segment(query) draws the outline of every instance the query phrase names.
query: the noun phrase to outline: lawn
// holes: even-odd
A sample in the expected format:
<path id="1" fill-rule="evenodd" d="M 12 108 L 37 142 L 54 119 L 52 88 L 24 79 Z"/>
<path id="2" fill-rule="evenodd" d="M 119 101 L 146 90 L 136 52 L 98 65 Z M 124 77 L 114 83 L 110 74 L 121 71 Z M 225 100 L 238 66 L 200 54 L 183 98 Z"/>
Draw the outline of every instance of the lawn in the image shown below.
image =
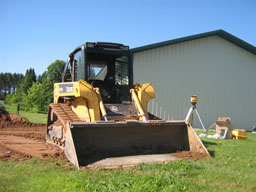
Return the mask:
<path id="1" fill-rule="evenodd" d="M 19 115 L 27 118 L 30 122 L 35 123 L 39 123 L 46 124 L 47 120 L 47 114 L 41 113 L 37 113 L 33 108 L 32 110 L 27 112 L 27 111 L 20 110 Z M 15 104 L 11 104 L 13 105 L 5 105 L 5 109 L 10 113 L 16 113 L 17 111 L 17 105 Z"/>
<path id="2" fill-rule="evenodd" d="M 204 144 L 212 155 L 212 158 L 201 160 L 192 160 L 174 161 L 164 164 L 152 164 L 148 165 L 142 164 L 135 167 L 113 170 L 78 170 L 72 166 L 67 166 L 67 160 L 45 159 L 41 159 L 33 158 L 25 162 L 20 162 L 10 161 L 6 162 L 0 161 L 0 191 L 59 191 L 144 191 L 224 191 L 256 191 L 256 135 L 251 133 L 247 133 L 248 140 L 218 140 L 207 138 L 201 138 Z M 39 121 L 42 117 L 46 118 L 46 114 L 39 114 L 31 112 L 20 112 L 25 116 L 29 114 L 35 121 Z M 13 106 L 6 109 L 11 111 Z"/>
<path id="3" fill-rule="evenodd" d="M 207 148 L 214 157 L 202 160 L 185 161 L 175 161 L 165 164 L 154 164 L 148 165 L 142 164 L 135 167 L 116 170 L 78 170 L 73 167 L 66 166 L 66 161 L 50 159 L 41 159 L 33 158 L 26 162 L 0 162 L 0 191 L 256 191 L 256 152 L 255 148 L 256 136 L 248 132 L 248 140 L 217 140 L 205 138 L 203 140 Z"/>

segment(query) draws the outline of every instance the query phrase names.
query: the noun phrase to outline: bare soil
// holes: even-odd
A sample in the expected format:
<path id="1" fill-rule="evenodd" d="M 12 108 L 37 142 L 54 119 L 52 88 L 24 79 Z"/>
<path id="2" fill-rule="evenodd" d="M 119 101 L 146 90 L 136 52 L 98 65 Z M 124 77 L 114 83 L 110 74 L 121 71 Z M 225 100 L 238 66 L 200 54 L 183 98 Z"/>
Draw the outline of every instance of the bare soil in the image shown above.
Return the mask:
<path id="1" fill-rule="evenodd" d="M 62 159 L 66 159 L 63 151 L 58 147 L 54 145 L 48 144 L 45 139 L 46 129 L 46 125 L 40 124 L 35 124 L 30 122 L 25 118 L 15 114 L 9 114 L 7 111 L 0 109 L 0 160 L 3 161 L 14 160 L 21 161 L 25 161 L 33 157 L 44 158 L 49 158 L 47 157 Z M 169 154 L 177 159 L 183 159 L 187 160 L 196 159 L 202 159 L 207 157 L 203 154 L 189 151 L 177 151 L 179 152 Z"/>
<path id="2" fill-rule="evenodd" d="M 8 148 L 3 144 L 0 143 L 0 161 L 5 161 L 12 160 L 19 161 L 23 161 L 27 160 L 31 158 L 31 156 L 27 156 L 27 155 L 15 152 L 12 150 Z"/>
<path id="3" fill-rule="evenodd" d="M 177 151 L 176 153 L 172 153 L 172 155 L 179 159 L 186 160 L 196 160 L 194 159 L 198 160 L 206 158 L 207 158 L 209 157 L 205 154 L 197 152 L 187 151 Z"/>
<path id="4" fill-rule="evenodd" d="M 3 161 L 12 160 L 24 161 L 34 157 L 45 158 L 49 157 L 56 158 L 65 159 L 65 155 L 64 155 L 63 151 L 56 146 L 52 145 L 46 143 L 45 138 L 46 133 L 45 128 L 46 125 L 42 124 L 35 124 L 28 121 L 27 119 L 16 114 L 10 114 L 6 111 L 0 108 L 0 160 L 5 160 Z"/>
<path id="5" fill-rule="evenodd" d="M 8 130 L 0 129 L 0 160 L 14 160 L 23 161 L 31 158 L 32 157 L 46 158 L 50 157 L 54 158 L 65 159 L 65 156 L 62 150 L 56 146 L 48 144 L 45 140 L 45 127 L 34 127 L 32 132 L 30 127 L 24 127 L 20 130 L 13 128 L 8 128 Z"/>

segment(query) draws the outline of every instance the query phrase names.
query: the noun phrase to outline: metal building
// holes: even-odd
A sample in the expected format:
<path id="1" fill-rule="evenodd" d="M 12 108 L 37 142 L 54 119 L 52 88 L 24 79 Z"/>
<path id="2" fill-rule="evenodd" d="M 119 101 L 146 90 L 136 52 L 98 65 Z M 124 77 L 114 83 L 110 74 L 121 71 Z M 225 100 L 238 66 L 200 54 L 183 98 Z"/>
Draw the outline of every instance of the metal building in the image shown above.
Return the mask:
<path id="1" fill-rule="evenodd" d="M 198 95 L 198 102 L 197 107 L 206 128 L 208 127 L 220 117 L 231 117 L 231 123 L 233 128 L 238 128 L 250 130 L 256 123 L 256 48 L 242 40 L 222 30 L 218 30 L 205 33 L 149 45 L 132 49 L 133 57 L 134 81 L 140 83 L 151 82 L 155 89 L 156 97 L 149 105 L 149 110 L 163 119 L 175 120 L 184 119 L 191 105 L 189 101 L 190 96 L 194 94 Z M 194 123 L 194 127 L 200 127 L 198 121 Z"/>

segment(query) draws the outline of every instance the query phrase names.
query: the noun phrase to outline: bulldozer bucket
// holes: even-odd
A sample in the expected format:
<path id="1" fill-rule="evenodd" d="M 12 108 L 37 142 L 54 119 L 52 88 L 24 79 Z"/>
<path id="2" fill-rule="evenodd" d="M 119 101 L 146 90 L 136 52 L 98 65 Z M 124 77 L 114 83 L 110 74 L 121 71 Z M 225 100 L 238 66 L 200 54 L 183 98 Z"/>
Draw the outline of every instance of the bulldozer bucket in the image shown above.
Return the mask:
<path id="1" fill-rule="evenodd" d="M 108 121 L 110 122 L 103 121 L 91 123 L 77 122 L 70 122 L 67 126 L 65 149 L 64 150 L 67 157 L 76 167 L 85 166 L 95 163 L 107 158 L 116 157 L 132 156 L 140 158 L 138 155 L 151 155 L 151 158 L 161 158 L 156 162 L 167 161 L 166 157 L 156 156 L 152 156 L 152 154 L 167 154 L 174 153 L 178 151 L 187 151 L 196 152 L 202 154 L 206 157 L 210 157 L 210 155 L 193 129 L 187 121 L 163 121 L 154 120 L 152 121 L 144 122 L 136 121 L 114 122 Z M 125 164 L 127 163 L 124 159 L 118 162 L 120 164 Z M 136 162 L 145 162 L 143 161 L 133 161 Z M 128 162 L 130 165 L 134 162 Z"/>

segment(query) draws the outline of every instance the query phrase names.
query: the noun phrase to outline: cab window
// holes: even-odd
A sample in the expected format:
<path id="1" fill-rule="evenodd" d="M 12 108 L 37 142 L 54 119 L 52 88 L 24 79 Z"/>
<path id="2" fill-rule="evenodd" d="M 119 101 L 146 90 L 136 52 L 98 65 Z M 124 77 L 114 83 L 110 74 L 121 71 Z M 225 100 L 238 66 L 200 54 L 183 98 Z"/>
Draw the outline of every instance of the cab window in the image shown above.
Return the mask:
<path id="1" fill-rule="evenodd" d="M 88 60 L 88 80 L 99 80 L 104 81 L 107 75 L 107 67 L 106 62 L 102 61 L 92 60 Z"/>
<path id="2" fill-rule="evenodd" d="M 83 72 L 84 70 L 82 62 L 82 52 L 81 50 L 77 52 L 74 56 L 73 63 L 72 63 L 74 71 L 74 80 L 77 81 L 83 79 Z"/>

